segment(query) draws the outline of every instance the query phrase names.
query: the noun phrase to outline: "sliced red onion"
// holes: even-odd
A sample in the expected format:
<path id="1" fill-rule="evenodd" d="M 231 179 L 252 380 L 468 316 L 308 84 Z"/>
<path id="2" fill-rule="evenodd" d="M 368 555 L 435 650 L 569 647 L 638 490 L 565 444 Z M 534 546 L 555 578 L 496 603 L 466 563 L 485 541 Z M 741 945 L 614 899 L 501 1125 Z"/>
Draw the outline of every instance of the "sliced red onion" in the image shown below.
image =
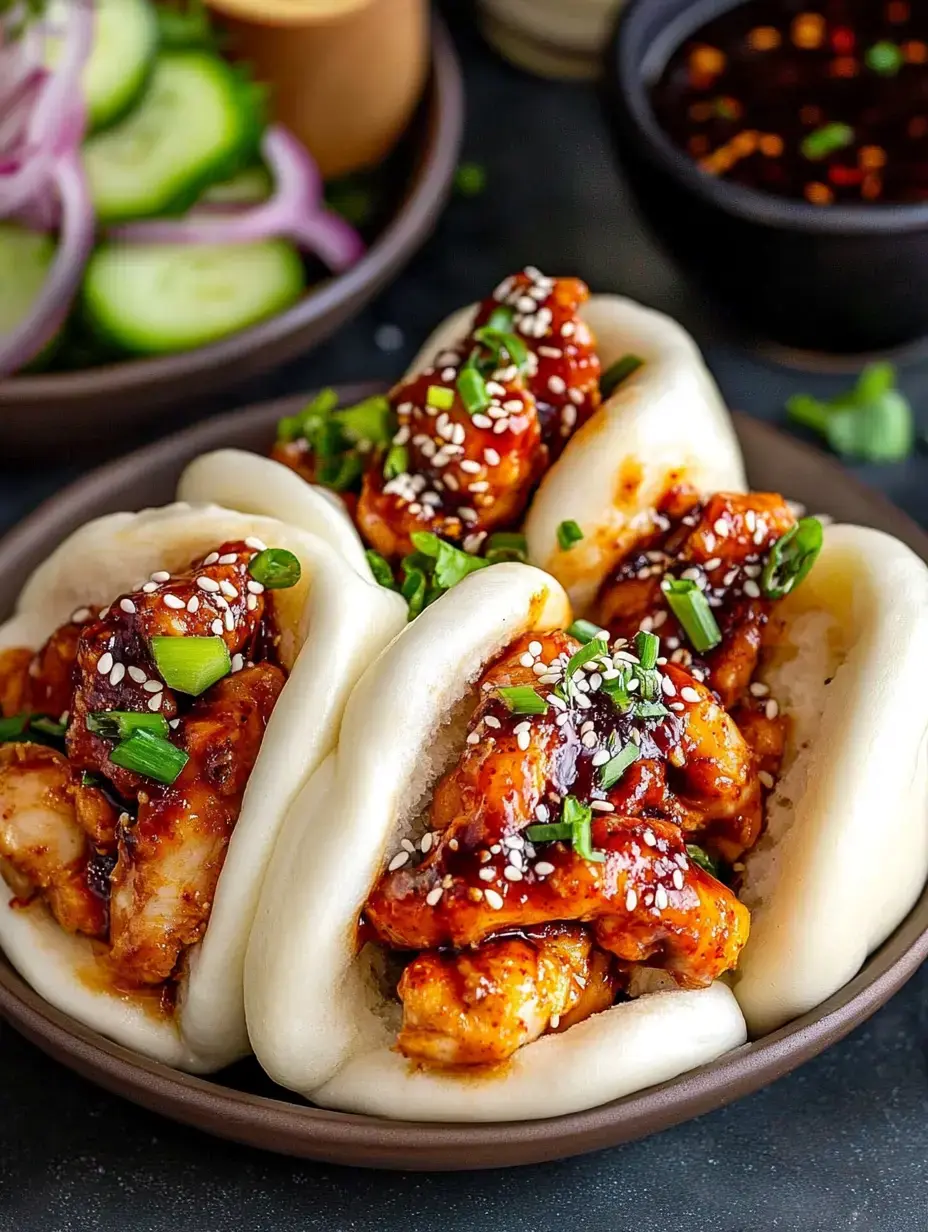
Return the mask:
<path id="1" fill-rule="evenodd" d="M 257 206 L 220 214 L 214 209 L 194 209 L 184 219 L 153 220 L 124 225 L 108 232 L 112 237 L 132 242 L 188 244 L 225 244 L 251 242 L 274 237 L 288 238 L 305 250 L 316 254 L 333 272 L 341 272 L 355 263 L 364 251 L 363 241 L 349 224 L 323 206 L 322 181 L 314 161 L 299 141 L 281 125 L 273 125 L 266 130 L 262 143 L 262 155 L 274 178 L 275 190 L 271 199 Z"/>
<path id="2" fill-rule="evenodd" d="M 52 176 L 60 195 L 62 219 L 58 250 L 50 272 L 41 291 L 26 318 L 8 334 L 0 338 L 0 378 L 15 372 L 36 357 L 55 335 L 64 323 L 79 285 L 92 247 L 94 235 L 94 217 L 88 188 L 82 164 L 77 150 L 59 157 L 52 167 Z"/>

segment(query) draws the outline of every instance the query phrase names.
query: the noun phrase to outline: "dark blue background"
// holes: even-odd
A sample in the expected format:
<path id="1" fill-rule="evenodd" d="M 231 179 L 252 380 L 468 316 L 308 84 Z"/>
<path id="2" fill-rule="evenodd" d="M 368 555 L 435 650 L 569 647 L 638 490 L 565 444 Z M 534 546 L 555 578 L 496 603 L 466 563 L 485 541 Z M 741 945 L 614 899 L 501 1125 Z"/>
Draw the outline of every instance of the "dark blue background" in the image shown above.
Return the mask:
<path id="1" fill-rule="evenodd" d="M 829 1232 L 839 1229 L 921 1232 L 928 1227 L 928 969 L 923 969 L 904 991 L 847 1041 L 762 1093 L 652 1139 L 583 1159 L 510 1172 L 430 1176 L 356 1172 L 264 1156 L 187 1131 L 102 1093 L 50 1061 L 4 1026 L 0 1038 L 0 1232 L 220 1232 L 226 1228 L 293 1232 L 392 1229 L 403 1232 L 545 1232 L 549 1229 L 645 1232 Z M 733 346 L 642 233 L 613 165 L 593 90 L 539 82 L 499 63 L 466 28 L 457 28 L 469 93 L 466 156 L 488 167 L 488 189 L 479 200 L 454 200 L 433 239 L 391 290 L 323 349 L 207 407 L 182 408 L 180 419 L 329 382 L 395 376 L 439 317 L 481 294 L 512 269 L 530 261 L 550 273 L 577 273 L 597 289 L 623 292 L 675 314 L 697 334 L 731 405 L 776 422 L 789 392 L 833 393 L 850 378 L 785 366 Z M 27 474 L 0 469 L 0 531 L 78 474 L 77 466 Z M 918 456 L 900 466 L 859 468 L 861 476 L 928 525 L 928 457 Z M 903 382 L 927 428 L 928 362 L 915 351 L 903 367 Z M 401 327 L 405 342 L 398 352 L 378 349 L 374 334 L 383 323 Z"/>

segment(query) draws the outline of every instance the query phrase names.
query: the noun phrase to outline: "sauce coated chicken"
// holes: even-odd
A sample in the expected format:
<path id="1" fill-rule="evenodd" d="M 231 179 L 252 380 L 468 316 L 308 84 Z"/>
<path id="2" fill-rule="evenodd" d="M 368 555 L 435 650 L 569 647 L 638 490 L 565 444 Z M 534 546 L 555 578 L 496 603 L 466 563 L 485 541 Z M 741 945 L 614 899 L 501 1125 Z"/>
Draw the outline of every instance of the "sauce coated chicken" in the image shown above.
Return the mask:
<path id="1" fill-rule="evenodd" d="M 64 725 L 63 752 L 37 743 L 10 742 L 0 745 L 0 870 L 23 908 L 39 898 L 62 928 L 103 942 L 102 961 L 117 988 L 157 986 L 178 977 L 186 949 L 203 937 L 229 841 L 270 714 L 286 678 L 275 655 L 276 637 L 262 585 L 248 574 L 258 541 L 224 543 L 179 575 L 157 572 L 103 610 L 79 609 L 35 654 L 16 648 L 0 653 L 0 698 L 4 716 L 50 716 Z M 163 783 L 111 760 L 118 739 L 99 727 L 100 714 L 160 715 L 172 745 L 187 759 L 171 784 Z M 229 653 L 232 671 L 194 698 L 168 688 L 154 661 L 152 637 L 221 638 Z"/>

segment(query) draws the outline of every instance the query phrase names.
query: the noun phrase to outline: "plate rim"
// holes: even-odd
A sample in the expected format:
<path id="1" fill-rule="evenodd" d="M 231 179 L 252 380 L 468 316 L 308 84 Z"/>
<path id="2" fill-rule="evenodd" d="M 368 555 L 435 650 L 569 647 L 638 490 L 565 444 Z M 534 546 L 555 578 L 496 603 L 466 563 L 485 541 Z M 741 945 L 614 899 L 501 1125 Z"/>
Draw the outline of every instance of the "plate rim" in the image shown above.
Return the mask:
<path id="1" fill-rule="evenodd" d="M 356 1166 L 435 1170 L 453 1170 L 520 1165 L 563 1158 L 642 1137 L 728 1103 L 791 1071 L 854 1029 L 903 986 L 928 956 L 928 887 L 902 923 L 849 982 L 818 1007 L 776 1031 L 667 1082 L 581 1112 L 534 1121 L 453 1123 L 401 1121 L 336 1112 L 289 1100 L 243 1092 L 211 1079 L 184 1074 L 117 1045 L 61 1013 L 35 993 L 0 954 L 0 1014 L 37 1046 L 84 1077 L 127 1099 L 215 1135 L 284 1154 Z M 298 394 L 212 417 L 95 469 L 49 499 L 0 540 L 0 575 L 7 579 L 3 588 L 14 597 L 41 540 L 59 539 L 102 508 L 113 489 L 148 471 L 166 475 L 203 451 L 270 432 L 276 419 L 303 404 L 309 395 Z M 782 450 L 828 474 L 867 510 L 880 514 L 924 559 L 928 559 L 928 534 L 880 493 L 868 488 L 831 457 L 759 420 L 733 413 L 739 438 L 760 447 L 774 439 Z M 384 381 L 336 386 L 346 400 L 385 389 Z"/>

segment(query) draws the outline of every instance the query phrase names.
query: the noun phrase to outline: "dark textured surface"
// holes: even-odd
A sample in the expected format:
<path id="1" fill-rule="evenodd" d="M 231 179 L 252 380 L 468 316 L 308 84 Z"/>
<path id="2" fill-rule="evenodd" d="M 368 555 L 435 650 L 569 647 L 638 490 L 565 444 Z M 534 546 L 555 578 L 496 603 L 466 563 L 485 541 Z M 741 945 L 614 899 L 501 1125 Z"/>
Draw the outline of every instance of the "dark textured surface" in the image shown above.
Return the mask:
<path id="1" fill-rule="evenodd" d="M 222 1232 L 226 1229 L 296 1232 L 401 1229 L 405 1232 L 541 1232 L 569 1227 L 598 1232 L 765 1232 L 769 1229 L 826 1232 L 836 1229 L 919 1232 L 928 1227 L 928 971 L 924 968 L 904 991 L 848 1040 L 765 1092 L 653 1139 L 583 1159 L 516 1171 L 440 1177 L 351 1172 L 260 1155 L 184 1130 L 108 1096 L 46 1059 L 7 1028 L 0 1028 L 0 1232 Z M 594 95 L 586 89 L 539 83 L 501 65 L 461 31 L 470 95 L 468 155 L 489 167 L 489 190 L 479 201 L 455 201 L 433 240 L 393 289 L 321 351 L 207 409 L 215 410 L 330 381 L 394 375 L 438 317 L 478 294 L 517 264 L 531 261 L 551 272 L 577 272 L 597 289 L 622 291 L 676 314 L 699 335 L 731 404 L 775 421 L 786 395 L 799 389 L 828 393 L 848 378 L 812 376 L 740 353 L 727 344 L 628 215 L 625 193 L 614 172 Z M 920 457 L 898 467 L 861 468 L 861 475 L 928 524 L 928 459 Z M 77 473 L 11 474 L 0 469 L 0 528 L 6 527 Z M 903 381 L 918 406 L 928 392 L 928 364 L 906 364 Z M 406 339 L 402 351 L 378 350 L 374 332 L 383 324 L 399 325 Z M 181 422 L 205 413 L 201 406 L 181 414 Z"/>

